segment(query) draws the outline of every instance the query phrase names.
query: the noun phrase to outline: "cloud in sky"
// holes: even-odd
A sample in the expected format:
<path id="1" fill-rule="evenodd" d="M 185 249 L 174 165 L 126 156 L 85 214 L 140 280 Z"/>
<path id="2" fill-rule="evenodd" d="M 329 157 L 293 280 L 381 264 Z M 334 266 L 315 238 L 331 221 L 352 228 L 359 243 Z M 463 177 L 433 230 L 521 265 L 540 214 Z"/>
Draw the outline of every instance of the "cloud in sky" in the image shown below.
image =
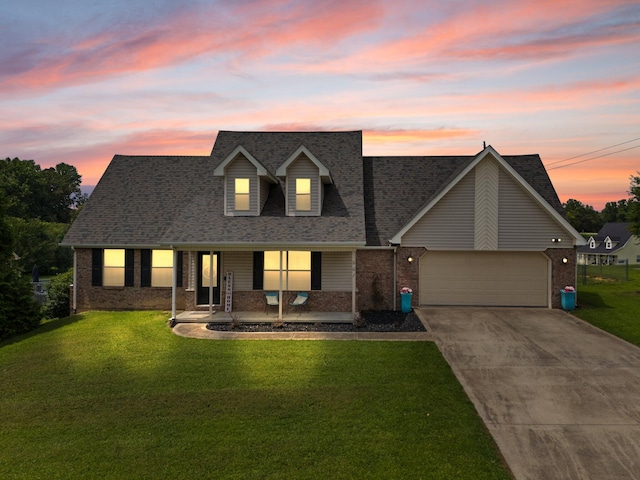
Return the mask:
<path id="1" fill-rule="evenodd" d="M 467 1 L 363 0 L 343 1 L 245 0 L 241 1 L 173 0 L 114 0 L 107 2 L 25 0 L 0 4 L 0 108 L 4 115 L 0 119 L 0 156 L 32 158 L 45 167 L 62 161 L 76 165 L 87 184 L 95 184 L 114 153 L 208 155 L 218 129 L 264 129 L 363 130 L 365 155 L 474 154 L 485 140 L 503 154 L 538 153 L 549 163 L 640 136 L 640 67 L 635 50 L 640 42 L 640 4 L 615 0 L 503 0 Z M 601 207 L 603 201 L 625 198 L 629 175 L 640 168 L 637 149 L 549 173 L 562 199 L 573 197 Z"/>

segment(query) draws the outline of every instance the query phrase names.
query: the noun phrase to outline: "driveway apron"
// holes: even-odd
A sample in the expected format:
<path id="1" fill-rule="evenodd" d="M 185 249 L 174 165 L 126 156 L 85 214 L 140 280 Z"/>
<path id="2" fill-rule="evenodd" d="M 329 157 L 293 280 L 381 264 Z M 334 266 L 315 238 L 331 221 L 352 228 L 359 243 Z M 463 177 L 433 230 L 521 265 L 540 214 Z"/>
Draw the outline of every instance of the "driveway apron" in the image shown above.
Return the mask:
<path id="1" fill-rule="evenodd" d="M 419 314 L 492 435 L 516 479 L 546 480 L 561 479 L 640 479 L 640 349 L 592 326 L 563 311 L 543 309 L 483 308 L 420 308 Z"/>

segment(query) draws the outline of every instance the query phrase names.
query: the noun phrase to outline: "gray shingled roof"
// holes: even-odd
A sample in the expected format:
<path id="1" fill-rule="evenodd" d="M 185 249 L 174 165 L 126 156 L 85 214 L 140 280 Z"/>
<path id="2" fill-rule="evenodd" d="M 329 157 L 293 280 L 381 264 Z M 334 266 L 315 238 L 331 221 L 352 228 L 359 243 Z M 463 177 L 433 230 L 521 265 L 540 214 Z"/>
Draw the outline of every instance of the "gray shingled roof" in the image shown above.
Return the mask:
<path id="1" fill-rule="evenodd" d="M 65 237 L 62 245 L 87 246 L 224 245 L 244 243 L 263 244 L 292 244 L 315 243 L 384 245 L 432 198 L 473 160 L 476 156 L 454 156 L 362 157 L 362 132 L 236 132 L 220 131 L 210 156 L 185 157 L 171 156 L 115 156 L 83 209 Z M 282 181 L 272 187 L 260 217 L 224 217 L 223 177 L 213 177 L 213 170 L 240 144 L 272 173 L 303 144 L 331 171 L 334 183 L 326 186 L 322 217 L 289 217 L 285 215 L 284 187 Z M 502 157 L 564 217 L 563 209 L 538 155 Z"/>
<path id="2" fill-rule="evenodd" d="M 63 244 L 79 246 L 139 245 L 260 243 L 264 244 L 283 243 L 352 243 L 365 245 L 364 201 L 362 175 L 362 132 L 230 132 L 220 131 L 210 157 L 151 157 L 115 156 L 89 200 L 65 237 Z M 335 183 L 326 187 L 322 217 L 286 217 L 282 182 L 273 186 L 261 217 L 224 217 L 224 178 L 212 176 L 214 168 L 240 144 L 272 173 L 300 146 L 304 145 L 330 170 Z"/>
<path id="3" fill-rule="evenodd" d="M 630 229 L 630 223 L 620 222 L 608 222 L 603 226 L 594 238 L 598 244 L 595 249 L 591 249 L 588 244 L 578 248 L 578 253 L 607 255 L 615 252 L 625 246 L 632 236 Z M 607 236 L 613 241 L 618 243 L 611 249 L 607 249 L 605 243 Z"/>
<path id="4" fill-rule="evenodd" d="M 365 204 L 368 245 L 385 245 L 406 224 L 412 219 L 423 206 L 433 198 L 467 166 L 476 156 L 406 156 L 404 157 L 364 157 Z M 565 218 L 565 213 L 539 156 L 535 155 L 501 156 L 512 167 L 557 211 Z"/>

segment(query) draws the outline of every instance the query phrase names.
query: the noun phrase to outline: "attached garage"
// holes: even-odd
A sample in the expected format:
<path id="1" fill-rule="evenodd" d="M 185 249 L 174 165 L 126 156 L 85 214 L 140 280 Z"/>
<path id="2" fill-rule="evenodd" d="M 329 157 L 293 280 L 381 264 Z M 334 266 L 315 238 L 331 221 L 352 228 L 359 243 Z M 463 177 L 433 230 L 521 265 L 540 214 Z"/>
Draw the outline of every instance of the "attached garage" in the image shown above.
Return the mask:
<path id="1" fill-rule="evenodd" d="M 434 305 L 491 306 L 548 307 L 550 299 L 550 259 L 541 252 L 516 252 L 444 251 L 427 251 L 420 259 L 420 303 L 425 306 Z"/>

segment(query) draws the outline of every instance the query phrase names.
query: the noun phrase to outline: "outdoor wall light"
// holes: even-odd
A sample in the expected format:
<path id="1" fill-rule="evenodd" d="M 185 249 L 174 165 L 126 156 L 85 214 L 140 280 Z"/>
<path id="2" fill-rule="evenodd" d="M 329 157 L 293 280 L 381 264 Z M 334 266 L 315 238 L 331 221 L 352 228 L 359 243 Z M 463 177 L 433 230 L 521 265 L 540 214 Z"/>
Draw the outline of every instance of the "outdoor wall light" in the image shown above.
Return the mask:
<path id="1" fill-rule="evenodd" d="M 410 254 L 407 258 L 407 261 L 410 263 L 412 263 L 414 259 Z"/>
<path id="2" fill-rule="evenodd" d="M 562 239 L 560 238 L 553 238 L 550 240 L 554 243 L 558 243 L 562 241 Z"/>
<path id="3" fill-rule="evenodd" d="M 567 257 L 563 257 L 562 259 L 562 263 L 565 264 L 567 264 L 569 260 L 568 259 Z"/>

